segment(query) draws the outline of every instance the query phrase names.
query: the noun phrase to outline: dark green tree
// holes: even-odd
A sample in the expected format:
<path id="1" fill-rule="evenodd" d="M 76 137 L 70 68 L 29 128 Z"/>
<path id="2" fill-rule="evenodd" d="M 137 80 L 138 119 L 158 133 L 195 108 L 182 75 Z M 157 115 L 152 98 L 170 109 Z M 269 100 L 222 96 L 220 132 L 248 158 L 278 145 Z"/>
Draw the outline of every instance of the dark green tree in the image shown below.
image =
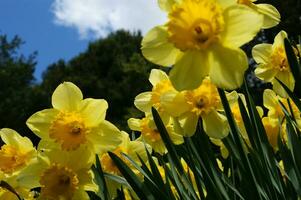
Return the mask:
<path id="1" fill-rule="evenodd" d="M 25 122 L 32 112 L 35 107 L 32 100 L 33 94 L 32 86 L 34 79 L 33 73 L 35 68 L 36 63 L 35 59 L 37 55 L 34 53 L 26 57 L 19 53 L 19 49 L 23 43 L 21 39 L 17 36 L 9 40 L 6 35 L 0 35 L 0 127 L 3 128 L 3 127 L 12 128 L 19 132 L 22 135 L 29 135 L 33 140 L 34 138 L 33 134 L 30 133 L 25 124 Z"/>

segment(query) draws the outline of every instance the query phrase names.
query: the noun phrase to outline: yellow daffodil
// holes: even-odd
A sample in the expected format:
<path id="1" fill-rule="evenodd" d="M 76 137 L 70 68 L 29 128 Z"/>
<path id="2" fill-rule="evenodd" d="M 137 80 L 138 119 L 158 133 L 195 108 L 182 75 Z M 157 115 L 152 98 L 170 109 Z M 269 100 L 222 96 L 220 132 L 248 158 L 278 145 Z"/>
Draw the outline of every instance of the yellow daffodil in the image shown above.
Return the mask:
<path id="1" fill-rule="evenodd" d="M 127 133 L 122 131 L 121 137 L 122 143 L 112 151 L 115 155 L 119 156 L 128 166 L 132 167 L 133 171 L 138 174 L 139 173 L 131 164 L 122 154 L 126 154 L 127 155 L 137 163 L 138 163 L 139 165 L 140 161 L 137 155 L 139 155 L 142 160 L 147 161 L 147 157 L 146 148 L 151 154 L 151 148 L 147 145 L 140 141 L 134 140 L 136 141 L 131 141 L 128 134 Z M 102 168 L 105 173 L 114 174 L 112 175 L 122 176 L 122 175 L 118 168 L 115 164 L 113 160 L 111 158 L 108 153 L 103 153 L 105 154 L 99 155 Z M 106 180 L 109 190 L 109 192 L 112 197 L 116 197 L 117 193 L 117 189 L 120 189 L 122 185 L 118 183 L 113 180 L 107 178 Z"/>
<path id="2" fill-rule="evenodd" d="M 295 85 L 295 81 L 291 72 L 288 62 L 284 46 L 284 40 L 287 36 L 286 32 L 282 31 L 277 34 L 274 40 L 274 44 L 259 44 L 255 46 L 252 50 L 252 54 L 254 59 L 258 64 L 257 68 L 255 69 L 255 73 L 257 77 L 267 82 L 271 82 L 273 85 L 273 90 L 278 94 L 283 97 L 288 97 L 285 91 L 275 78 L 277 78 L 282 82 L 291 90 L 293 90 Z"/>
<path id="3" fill-rule="evenodd" d="M 235 0 L 230 1 L 220 0 L 167 0 L 159 2 L 160 7 L 168 13 L 168 22 L 164 25 L 155 27 L 148 32 L 143 39 L 142 44 L 142 53 L 149 61 L 162 66 L 169 66 L 174 65 L 170 73 L 170 79 L 174 87 L 179 91 L 184 90 L 197 88 L 208 74 L 213 83 L 222 88 L 231 89 L 238 88 L 242 84 L 244 72 L 248 67 L 248 60 L 246 55 L 239 47 L 250 41 L 258 32 L 262 26 L 263 20 L 262 15 L 246 6 L 237 4 Z"/>
<path id="4" fill-rule="evenodd" d="M 0 149 L 0 172 L 2 172 L 6 174 L 18 174 L 25 167 L 31 163 L 36 159 L 37 153 L 32 143 L 29 138 L 20 136 L 17 132 L 11 129 L 5 128 L 0 130 L 0 137 L 4 144 Z"/>
<path id="5" fill-rule="evenodd" d="M 262 28 L 267 29 L 267 28 L 271 28 L 277 25 L 280 21 L 280 14 L 277 9 L 273 6 L 269 4 L 255 4 L 254 2 L 258 1 L 256 0 L 237 0 L 238 5 L 239 4 L 242 4 L 248 6 L 252 9 L 263 15 L 263 23 Z"/>
<path id="6" fill-rule="evenodd" d="M 167 152 L 167 150 L 162 139 L 153 119 L 150 115 L 146 115 L 143 119 L 139 119 L 131 118 L 128 121 L 128 125 L 130 128 L 132 130 L 141 132 L 141 136 L 137 139 L 140 141 L 144 141 L 152 147 L 154 151 L 160 153 L 158 154 L 163 154 Z M 161 118 L 164 122 L 169 135 L 172 142 L 176 144 L 180 144 L 183 143 L 183 139 L 181 135 L 177 134 L 174 129 L 173 122 L 173 120 L 169 117 L 167 118 Z"/>
<path id="7" fill-rule="evenodd" d="M 37 161 L 25 169 L 23 174 L 18 178 L 18 182 L 23 186 L 29 186 L 32 188 L 41 187 L 39 199 L 44 200 L 56 200 L 60 199 L 65 200 L 88 200 L 89 197 L 85 191 L 97 191 L 98 188 L 93 181 L 93 174 L 90 168 L 94 161 L 94 154 L 81 147 L 76 151 L 62 151 L 54 146 L 52 148 L 43 150 L 39 156 Z"/>
<path id="8" fill-rule="evenodd" d="M 175 117 L 176 121 L 175 126 L 176 132 L 184 136 L 191 136 L 195 133 L 197 125 L 199 118 L 202 118 L 203 127 L 208 136 L 213 138 L 220 139 L 228 135 L 228 123 L 226 117 L 221 113 L 222 109 L 222 104 L 216 86 L 212 84 L 209 78 L 205 78 L 202 83 L 197 89 L 184 91 L 185 105 L 178 104 L 177 106 L 181 107 L 182 106 L 187 108 L 185 112 L 179 116 Z"/>
<path id="9" fill-rule="evenodd" d="M 94 99 L 90 98 L 84 99 L 80 89 L 77 86 L 70 82 L 64 82 L 57 87 L 52 96 L 52 104 L 53 108 L 40 111 L 32 115 L 27 121 L 28 127 L 38 136 L 43 140 L 54 142 L 61 146 L 61 149 L 69 151 L 78 149 L 82 145 L 92 149 L 96 153 L 100 153 L 105 151 L 114 149 L 120 142 L 119 138 L 120 132 L 113 124 L 105 120 L 106 111 L 108 107 L 108 105 L 106 101 L 102 99 Z"/>
<path id="10" fill-rule="evenodd" d="M 169 114 L 165 112 L 168 111 L 175 111 L 172 113 L 178 113 L 180 114 L 184 108 L 182 107 L 175 106 L 176 108 L 177 109 L 171 108 L 167 110 L 163 108 L 171 105 L 175 105 L 179 103 L 182 104 L 181 102 L 177 102 L 182 100 L 181 95 L 184 95 L 173 88 L 168 76 L 164 71 L 156 69 L 152 69 L 150 75 L 149 80 L 152 85 L 153 86 L 152 91 L 146 92 L 144 92 L 136 96 L 134 103 L 135 106 L 140 110 L 144 112 L 151 112 L 151 107 L 155 107 L 160 113 L 161 114 Z M 174 101 L 170 104 L 165 104 L 163 103 L 167 101 L 162 101 L 162 98 L 168 98 L 173 100 Z"/>

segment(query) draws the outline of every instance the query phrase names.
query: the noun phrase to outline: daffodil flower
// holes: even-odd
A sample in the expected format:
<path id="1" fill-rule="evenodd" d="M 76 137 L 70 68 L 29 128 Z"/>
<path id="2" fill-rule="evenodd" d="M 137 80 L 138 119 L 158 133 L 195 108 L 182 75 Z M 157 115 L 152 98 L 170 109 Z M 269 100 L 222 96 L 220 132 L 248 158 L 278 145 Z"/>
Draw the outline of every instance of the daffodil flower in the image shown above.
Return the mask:
<path id="1" fill-rule="evenodd" d="M 179 91 L 197 88 L 208 74 L 212 82 L 221 88 L 230 89 L 234 89 L 240 87 L 243 81 L 243 77 L 244 73 L 248 67 L 248 60 L 246 55 L 239 47 L 249 42 L 259 31 L 262 26 L 263 20 L 263 16 L 245 5 L 240 5 L 234 0 L 169 0 L 159 1 L 160 7 L 168 13 L 168 22 L 164 25 L 155 27 L 148 32 L 143 39 L 142 44 L 142 53 L 149 61 L 162 66 L 169 66 L 173 65 L 170 75 L 170 79 L 174 87 Z"/>
<path id="2" fill-rule="evenodd" d="M 210 80 L 209 78 L 205 78 L 200 86 L 194 90 L 190 90 L 184 91 L 184 96 L 185 104 L 183 105 L 179 104 L 176 106 L 188 108 L 179 116 L 173 116 L 175 119 L 175 125 L 174 125 L 176 132 L 182 135 L 187 137 L 191 136 L 195 133 L 197 125 L 199 118 L 201 118 L 204 129 L 208 136 L 213 138 L 220 139 L 226 137 L 229 131 L 228 124 L 227 120 L 223 113 L 222 103 L 218 93 L 217 88 Z M 232 93 L 228 93 L 226 97 L 230 99 L 229 100 L 237 97 Z"/>
<path id="3" fill-rule="evenodd" d="M 37 152 L 29 138 L 25 137 L 23 137 L 20 135 L 15 131 L 11 129 L 5 128 L 4 128 L 0 130 L 0 136 L 1 140 L 5 143 L 1 146 L 0 151 L 0 172 L 12 175 L 21 173 L 24 168 L 35 160 L 37 155 Z"/>
<path id="4" fill-rule="evenodd" d="M 32 115 L 27 121 L 28 127 L 38 136 L 43 140 L 46 140 L 60 145 L 62 150 L 68 150 L 66 151 L 77 150 L 82 145 L 93 150 L 95 153 L 99 153 L 113 149 L 121 142 L 119 139 L 120 131 L 111 123 L 105 120 L 106 111 L 108 107 L 108 105 L 106 101 L 102 99 L 94 99 L 90 98 L 84 99 L 80 90 L 77 86 L 70 82 L 64 82 L 57 87 L 52 96 L 52 102 L 53 108 L 40 111 Z"/>
<path id="5" fill-rule="evenodd" d="M 148 113 L 144 118 L 140 119 L 130 118 L 128 121 L 128 125 L 131 130 L 142 132 L 140 136 L 137 140 L 146 142 L 148 144 L 152 147 L 154 151 L 160 154 L 163 154 L 167 152 L 167 150 L 159 132 L 152 117 Z M 168 117 L 166 117 L 161 119 L 165 122 L 165 125 L 168 133 L 172 142 L 176 144 L 180 144 L 183 143 L 183 137 L 175 132 L 175 131 L 172 118 Z"/>
<path id="6" fill-rule="evenodd" d="M 254 3 L 258 0 L 237 0 L 238 5 L 239 4 L 242 4 L 248 6 L 252 9 L 263 15 L 263 23 L 262 28 L 265 29 L 271 28 L 279 24 L 280 20 L 280 14 L 277 9 L 273 6 L 269 4 L 256 4 Z"/>
<path id="7" fill-rule="evenodd" d="M 183 97 L 183 93 L 176 90 L 172 85 L 167 74 L 164 71 L 156 69 L 152 69 L 149 78 L 149 80 L 153 87 L 152 91 L 144 92 L 140 94 L 135 97 L 134 105 L 140 110 L 146 113 L 151 113 L 151 107 L 156 108 L 162 117 L 168 116 L 172 115 L 173 116 L 179 115 L 188 108 L 184 106 Z M 176 106 L 180 104 L 183 106 Z"/>
<path id="8" fill-rule="evenodd" d="M 283 83 L 291 90 L 293 90 L 295 85 L 295 81 L 291 72 L 289 64 L 287 58 L 284 45 L 284 40 L 287 36 L 286 32 L 282 31 L 276 35 L 273 44 L 264 44 L 266 43 L 256 45 L 252 50 L 252 54 L 254 59 L 258 64 L 257 68 L 255 69 L 255 73 L 257 77 L 267 82 L 271 82 L 273 85 L 273 90 L 278 94 L 283 97 L 288 97 L 285 91 L 282 87 L 277 80 L 278 79 Z"/>
<path id="9" fill-rule="evenodd" d="M 98 190 L 98 186 L 93 181 L 93 174 L 90 168 L 94 162 L 94 155 L 91 151 L 87 151 L 85 148 L 81 148 L 76 151 L 63 151 L 56 146 L 52 146 L 52 148 L 43 150 L 42 148 L 41 151 L 36 162 L 26 168 L 22 174 L 17 180 L 21 186 L 29 186 L 32 188 L 41 187 L 39 199 L 55 200 L 57 199 L 80 200 L 86 200 L 90 199 L 86 191 L 92 191 L 96 192 Z"/>

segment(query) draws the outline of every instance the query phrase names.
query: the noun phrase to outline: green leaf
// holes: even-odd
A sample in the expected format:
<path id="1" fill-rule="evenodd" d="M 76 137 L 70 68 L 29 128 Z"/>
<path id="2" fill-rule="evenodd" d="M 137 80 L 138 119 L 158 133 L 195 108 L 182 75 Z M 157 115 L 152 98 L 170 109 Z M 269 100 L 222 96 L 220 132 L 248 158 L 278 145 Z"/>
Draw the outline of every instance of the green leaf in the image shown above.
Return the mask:
<path id="1" fill-rule="evenodd" d="M 139 198 L 147 200 L 155 200 L 155 197 L 151 194 L 150 190 L 146 187 L 145 186 L 141 181 L 134 173 L 118 156 L 111 152 L 109 152 L 109 155 L 113 161 L 125 178 L 129 183 L 138 196 Z"/>
<path id="2" fill-rule="evenodd" d="M 296 90 L 301 91 L 301 68 L 299 64 L 293 48 L 290 43 L 288 39 L 286 37 L 284 40 L 285 49 L 288 61 L 290 68 L 295 80 L 295 86 Z"/>
<path id="3" fill-rule="evenodd" d="M 99 192 L 98 190 L 97 194 L 100 198 L 104 200 L 108 200 L 110 199 L 107 187 L 105 180 L 104 175 L 99 158 L 96 154 L 96 167 L 94 164 L 91 168 L 95 176 L 95 179 L 96 183 L 99 187 Z"/>

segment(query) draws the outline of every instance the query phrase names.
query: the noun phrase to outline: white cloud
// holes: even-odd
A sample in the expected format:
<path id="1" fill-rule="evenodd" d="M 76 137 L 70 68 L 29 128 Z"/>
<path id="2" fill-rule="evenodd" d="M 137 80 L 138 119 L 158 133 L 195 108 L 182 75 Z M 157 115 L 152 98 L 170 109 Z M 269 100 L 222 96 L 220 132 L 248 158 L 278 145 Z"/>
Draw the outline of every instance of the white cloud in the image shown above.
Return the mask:
<path id="1" fill-rule="evenodd" d="M 141 30 L 144 34 L 151 28 L 156 25 L 165 23 L 166 14 L 160 10 L 157 4 L 157 0 L 54 0 L 52 7 L 52 11 L 54 14 L 56 24 L 68 27 L 73 27 L 77 29 L 81 38 L 97 37 L 102 36 L 106 36 L 110 31 L 122 28 L 133 31 L 134 30 Z"/>

